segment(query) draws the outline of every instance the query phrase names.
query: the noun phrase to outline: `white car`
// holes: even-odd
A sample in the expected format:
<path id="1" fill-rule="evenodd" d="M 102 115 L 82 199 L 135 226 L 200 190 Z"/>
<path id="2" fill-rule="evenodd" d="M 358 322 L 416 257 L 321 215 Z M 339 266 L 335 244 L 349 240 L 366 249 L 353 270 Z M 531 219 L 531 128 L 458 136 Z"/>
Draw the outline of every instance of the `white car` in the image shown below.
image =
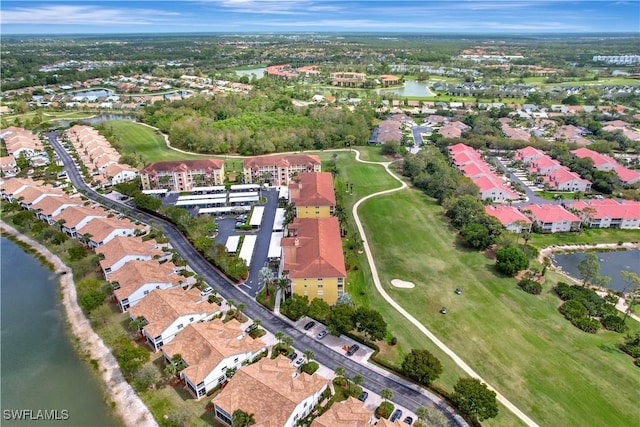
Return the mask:
<path id="1" fill-rule="evenodd" d="M 213 291 L 213 288 L 210 287 L 206 287 L 205 289 L 201 291 L 200 295 L 203 297 L 210 295 Z"/>
<path id="2" fill-rule="evenodd" d="M 295 367 L 299 367 L 303 364 L 304 360 L 304 358 L 302 357 L 298 358 L 294 363 Z"/>

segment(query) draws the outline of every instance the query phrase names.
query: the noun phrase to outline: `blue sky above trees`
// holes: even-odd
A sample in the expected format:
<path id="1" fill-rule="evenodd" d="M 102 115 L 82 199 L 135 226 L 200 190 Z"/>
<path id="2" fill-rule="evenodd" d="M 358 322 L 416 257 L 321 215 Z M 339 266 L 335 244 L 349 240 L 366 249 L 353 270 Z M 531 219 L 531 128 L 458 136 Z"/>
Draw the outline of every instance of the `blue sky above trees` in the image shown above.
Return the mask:
<path id="1" fill-rule="evenodd" d="M 276 32 L 399 32 L 432 33 L 573 33 L 596 32 L 638 32 L 640 28 L 640 0 L 616 1 L 516 0 L 445 0 L 435 1 L 369 0 L 365 1 L 317 0 L 160 0 L 106 1 L 77 0 L 20 1 L 2 0 L 0 19 L 3 34 L 161 33 L 170 32 L 214 32 L 237 33 Z"/>

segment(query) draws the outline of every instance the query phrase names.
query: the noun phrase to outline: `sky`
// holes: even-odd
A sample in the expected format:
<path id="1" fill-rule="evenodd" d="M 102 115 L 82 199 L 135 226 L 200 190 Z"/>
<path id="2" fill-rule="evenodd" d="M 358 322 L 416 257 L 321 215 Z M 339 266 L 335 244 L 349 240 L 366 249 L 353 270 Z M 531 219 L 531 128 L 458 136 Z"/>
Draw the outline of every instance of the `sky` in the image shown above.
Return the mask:
<path id="1" fill-rule="evenodd" d="M 228 33 L 289 32 L 349 32 L 484 33 L 583 33 L 640 32 L 640 0 L 614 1 L 524 0 L 446 0 L 434 1 L 372 0 L 360 1 L 338 0 L 132 0 L 128 1 L 54 0 L 43 1 L 31 0 L 2 0 L 0 4 L 0 34 L 80 34 L 214 32 Z"/>

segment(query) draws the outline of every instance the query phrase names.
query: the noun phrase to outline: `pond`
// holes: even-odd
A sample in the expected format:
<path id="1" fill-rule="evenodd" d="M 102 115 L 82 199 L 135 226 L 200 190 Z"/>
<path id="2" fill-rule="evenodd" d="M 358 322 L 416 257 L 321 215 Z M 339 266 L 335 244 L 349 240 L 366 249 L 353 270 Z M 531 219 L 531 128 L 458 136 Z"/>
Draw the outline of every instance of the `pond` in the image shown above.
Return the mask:
<path id="1" fill-rule="evenodd" d="M 72 122 L 79 122 L 83 124 L 92 125 L 103 122 L 107 121 L 120 120 L 125 120 L 136 121 L 136 117 L 129 115 L 107 114 L 101 114 L 90 118 L 82 119 L 64 120 L 64 119 L 52 121 L 57 127 L 61 128 L 65 128 L 69 127 Z"/>
<path id="2" fill-rule="evenodd" d="M 634 272 L 640 276 L 640 250 L 628 250 L 624 251 L 596 252 L 600 265 L 600 275 L 611 277 L 608 288 L 617 291 L 621 291 L 625 285 L 620 275 L 620 271 L 624 270 Z M 554 254 L 550 257 L 555 265 L 561 267 L 563 271 L 578 279 L 580 278 L 580 274 L 578 270 L 578 264 L 585 258 L 586 252 L 577 252 L 573 253 L 558 253 Z"/>
<path id="3" fill-rule="evenodd" d="M 111 96 L 115 93 L 111 90 L 105 89 L 96 89 L 92 90 L 86 90 L 74 92 L 71 92 L 75 99 L 77 96 L 78 98 L 85 97 L 106 97 Z"/>
<path id="4" fill-rule="evenodd" d="M 382 95 L 387 94 L 395 94 L 401 96 L 412 96 L 427 97 L 431 97 L 435 96 L 429 89 L 426 82 L 424 82 L 413 80 L 406 80 L 403 88 L 381 89 L 377 89 L 375 92 Z"/>
<path id="5" fill-rule="evenodd" d="M 258 68 L 243 70 L 235 70 L 235 73 L 239 76 L 248 76 L 250 79 L 253 73 L 255 75 L 257 79 L 263 78 L 266 72 L 266 67 L 260 67 L 262 68 Z"/>

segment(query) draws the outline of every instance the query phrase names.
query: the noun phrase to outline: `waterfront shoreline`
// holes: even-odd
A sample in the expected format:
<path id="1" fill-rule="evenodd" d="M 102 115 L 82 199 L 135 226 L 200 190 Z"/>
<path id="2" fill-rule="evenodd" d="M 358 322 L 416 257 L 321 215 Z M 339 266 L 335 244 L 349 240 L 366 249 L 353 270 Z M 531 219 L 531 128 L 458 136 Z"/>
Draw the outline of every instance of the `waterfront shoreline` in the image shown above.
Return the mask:
<path id="1" fill-rule="evenodd" d="M 21 243 L 25 244 L 46 261 L 55 273 L 59 275 L 59 282 L 65 314 L 73 336 L 78 339 L 79 346 L 91 359 L 97 361 L 99 375 L 104 385 L 107 396 L 115 405 L 114 412 L 124 425 L 150 427 L 158 425 L 150 411 L 123 376 L 114 356 L 98 335 L 93 330 L 90 323 L 77 303 L 77 295 L 72 270 L 57 256 L 40 243 L 24 235 L 1 220 L 0 227 L 3 234 L 7 234 Z"/>

